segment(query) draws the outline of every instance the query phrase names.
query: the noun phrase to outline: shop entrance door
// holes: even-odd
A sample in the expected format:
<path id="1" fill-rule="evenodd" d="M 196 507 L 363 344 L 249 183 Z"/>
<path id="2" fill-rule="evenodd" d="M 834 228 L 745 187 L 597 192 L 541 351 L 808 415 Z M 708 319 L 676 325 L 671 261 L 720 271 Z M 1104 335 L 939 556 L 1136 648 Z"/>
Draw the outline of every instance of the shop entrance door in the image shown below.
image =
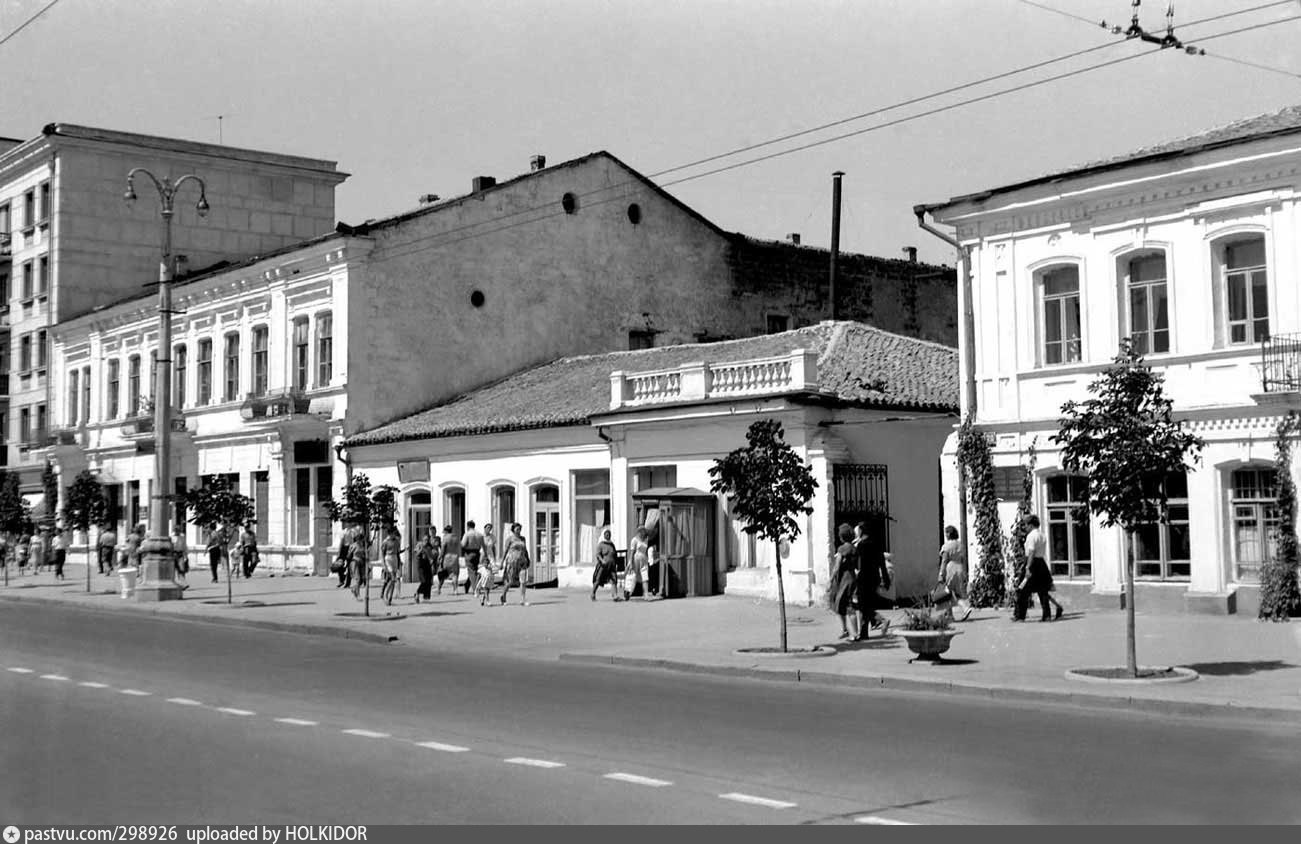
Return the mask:
<path id="1" fill-rule="evenodd" d="M 529 571 L 529 585 L 548 583 L 558 579 L 557 567 L 561 536 L 559 492 L 556 486 L 548 485 L 535 488 L 533 495 L 533 508 L 532 565 Z"/>

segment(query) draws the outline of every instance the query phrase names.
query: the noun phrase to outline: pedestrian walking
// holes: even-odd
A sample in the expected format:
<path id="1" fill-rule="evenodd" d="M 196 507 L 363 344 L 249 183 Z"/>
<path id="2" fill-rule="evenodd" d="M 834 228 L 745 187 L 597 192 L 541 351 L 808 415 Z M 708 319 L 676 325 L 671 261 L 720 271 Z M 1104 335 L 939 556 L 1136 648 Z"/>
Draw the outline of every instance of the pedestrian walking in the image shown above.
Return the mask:
<path id="1" fill-rule="evenodd" d="M 939 551 L 939 565 L 938 582 L 945 585 L 949 592 L 952 601 L 956 603 L 961 611 L 960 621 L 964 621 L 969 618 L 972 608 L 968 599 L 967 582 L 967 570 L 964 553 L 959 540 L 959 533 L 956 527 L 950 525 L 945 528 L 945 542 Z M 951 607 L 948 612 L 952 615 Z"/>
<path id="2" fill-rule="evenodd" d="M 189 569 L 188 550 L 185 533 L 184 523 L 180 523 L 174 526 L 171 537 L 174 572 L 174 577 L 179 583 L 182 590 L 188 589 L 188 575 Z"/>
<path id="3" fill-rule="evenodd" d="M 466 524 L 466 531 L 461 540 L 461 552 L 467 572 L 465 591 L 466 595 L 477 590 L 479 574 L 479 568 L 484 548 L 484 536 L 476 528 L 476 523 L 470 519 Z"/>
<path id="4" fill-rule="evenodd" d="M 361 600 L 361 591 L 367 582 L 368 574 L 367 547 L 365 541 L 365 529 L 360 526 L 355 526 L 350 530 L 349 551 L 349 562 L 351 570 L 351 589 L 355 599 Z"/>
<path id="5" fill-rule="evenodd" d="M 225 526 L 220 526 L 211 533 L 205 549 L 208 555 L 211 573 L 212 583 L 219 582 L 218 571 L 223 562 L 224 556 L 228 551 L 229 542 Z"/>
<path id="6" fill-rule="evenodd" d="M 117 537 L 115 529 L 110 525 L 105 525 L 101 529 L 97 542 L 98 568 L 100 574 L 112 574 L 115 550 L 117 543 Z"/>
<path id="7" fill-rule="evenodd" d="M 526 582 L 527 572 L 531 565 L 531 561 L 525 540 L 522 535 L 522 525 L 518 522 L 511 524 L 511 535 L 506 538 L 503 548 L 504 575 L 503 582 L 503 591 L 499 601 L 502 605 L 506 604 L 509 590 L 514 582 L 518 581 L 521 593 L 520 606 L 528 606 L 526 595 Z"/>
<path id="8" fill-rule="evenodd" d="M 31 558 L 34 572 L 38 574 L 43 571 L 48 563 L 47 556 L 47 551 L 48 545 L 46 539 L 46 534 L 44 530 L 38 530 L 33 535 L 31 539 Z"/>
<path id="9" fill-rule="evenodd" d="M 67 530 L 56 529 L 52 541 L 53 545 L 52 560 L 56 579 L 65 580 L 64 569 L 69 541 Z"/>
<path id="10" fill-rule="evenodd" d="M 381 597 L 385 604 L 391 606 L 394 599 L 398 594 L 401 572 L 400 556 L 402 551 L 400 533 L 396 528 L 390 528 L 381 544 L 381 557 L 383 569 L 383 583 L 381 589 Z"/>
<path id="11" fill-rule="evenodd" d="M 1026 518 L 1031 530 L 1025 540 L 1025 552 L 1027 559 L 1026 573 L 1016 585 L 1016 599 L 1013 621 L 1025 622 L 1028 611 L 1029 600 L 1032 593 L 1037 597 L 1042 609 L 1041 622 L 1055 620 L 1049 605 L 1055 605 L 1056 611 L 1055 618 L 1060 618 L 1063 611 L 1061 604 L 1054 600 L 1049 593 L 1054 587 L 1052 576 L 1046 561 L 1047 540 L 1040 527 L 1041 523 L 1038 516 L 1031 514 Z"/>
<path id="12" fill-rule="evenodd" d="M 124 564 L 139 570 L 141 561 L 141 550 L 146 534 L 146 526 L 142 523 L 136 526 L 126 537 L 124 551 Z"/>
<path id="13" fill-rule="evenodd" d="M 30 537 L 25 533 L 20 536 L 15 550 L 18 572 L 20 576 L 24 575 L 30 556 Z"/>
<path id="14" fill-rule="evenodd" d="M 499 564 L 499 558 L 496 538 L 493 525 L 490 521 L 483 526 L 483 535 L 484 545 L 482 559 L 482 564 L 486 564 L 489 568 L 496 570 Z"/>
<path id="15" fill-rule="evenodd" d="M 859 620 L 855 614 L 853 605 L 857 592 L 857 587 L 859 564 L 857 552 L 853 543 L 854 530 L 847 523 L 840 525 L 837 532 L 840 543 L 833 556 L 830 595 L 831 608 L 839 617 L 842 629 L 839 639 L 860 639 Z"/>
<path id="16" fill-rule="evenodd" d="M 627 557 L 625 577 L 625 599 L 629 599 L 638 594 L 645 596 L 645 584 L 643 572 L 649 566 L 649 554 L 648 533 L 644 527 L 638 527 L 629 545 Z"/>
<path id="17" fill-rule="evenodd" d="M 415 603 L 419 603 L 422 597 L 427 601 L 431 599 L 432 586 L 435 572 L 439 566 L 440 548 L 439 543 L 432 526 L 425 534 L 422 541 L 416 550 L 419 582 L 415 597 Z"/>
<path id="18" fill-rule="evenodd" d="M 452 527 L 448 525 L 444 527 L 442 543 L 440 565 L 438 572 L 438 594 L 441 594 L 444 582 L 450 578 L 452 583 L 451 591 L 455 594 L 460 570 L 460 561 L 462 550 L 460 537 L 454 535 Z"/>
<path id="19" fill-rule="evenodd" d="M 350 543 L 350 529 L 346 529 L 341 533 L 339 544 L 336 551 L 336 559 L 331 568 L 338 574 L 337 588 L 349 587 L 351 580 L 351 570 L 349 561 Z"/>
<path id="20" fill-rule="evenodd" d="M 879 629 L 883 637 L 888 631 L 890 622 L 877 612 L 877 606 L 881 600 L 877 590 L 890 587 L 891 577 L 882 543 L 870 533 L 866 522 L 858 522 L 854 528 L 854 545 L 860 572 L 856 581 L 856 594 L 860 621 L 859 640 L 867 640 L 871 629 Z"/>
<path id="21" fill-rule="evenodd" d="M 595 551 L 596 561 L 592 578 L 591 600 L 596 602 L 596 593 L 607 581 L 612 584 L 613 598 L 617 603 L 622 597 L 619 593 L 616 574 L 617 556 L 617 551 L 611 540 L 611 531 L 607 529 L 602 532 L 602 538 L 598 541 Z"/>
<path id="22" fill-rule="evenodd" d="M 246 524 L 241 532 L 237 550 L 242 576 L 246 579 L 251 578 L 254 571 L 260 560 L 260 554 L 258 548 L 256 535 L 251 524 Z"/>

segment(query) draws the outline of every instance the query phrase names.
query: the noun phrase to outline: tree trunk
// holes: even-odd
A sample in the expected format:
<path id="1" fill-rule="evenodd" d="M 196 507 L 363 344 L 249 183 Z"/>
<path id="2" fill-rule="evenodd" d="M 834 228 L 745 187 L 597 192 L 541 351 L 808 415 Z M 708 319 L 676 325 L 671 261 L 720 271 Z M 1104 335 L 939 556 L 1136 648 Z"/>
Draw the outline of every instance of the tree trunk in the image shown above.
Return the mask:
<path id="1" fill-rule="evenodd" d="M 370 542 L 369 539 L 369 534 L 362 534 L 365 538 L 362 571 L 358 574 L 363 577 L 363 587 L 365 592 L 364 609 L 364 616 L 369 617 L 370 568 L 369 553 Z M 455 594 L 456 588 L 455 583 L 453 583 L 453 591 Z"/>
<path id="2" fill-rule="evenodd" d="M 781 561 L 781 551 L 779 542 L 775 542 L 777 585 L 780 620 L 780 646 L 783 653 L 788 652 L 787 622 Z"/>
<path id="3" fill-rule="evenodd" d="M 222 555 L 224 560 L 228 591 L 228 604 L 233 603 L 233 598 L 231 578 L 230 555 L 228 546 L 222 549 Z"/>
<path id="4" fill-rule="evenodd" d="M 1126 591 L 1126 648 L 1127 670 L 1130 676 L 1136 678 L 1138 675 L 1136 651 L 1135 601 L 1133 539 L 1132 529 L 1125 532 L 1126 540 L 1125 587 Z"/>
<path id="5" fill-rule="evenodd" d="M 98 551 L 97 545 L 90 545 L 90 533 L 88 528 L 86 531 L 87 545 L 88 543 L 87 560 L 86 587 L 87 595 L 92 591 L 91 581 L 91 566 L 98 561 L 93 559 L 93 555 L 97 555 Z"/>

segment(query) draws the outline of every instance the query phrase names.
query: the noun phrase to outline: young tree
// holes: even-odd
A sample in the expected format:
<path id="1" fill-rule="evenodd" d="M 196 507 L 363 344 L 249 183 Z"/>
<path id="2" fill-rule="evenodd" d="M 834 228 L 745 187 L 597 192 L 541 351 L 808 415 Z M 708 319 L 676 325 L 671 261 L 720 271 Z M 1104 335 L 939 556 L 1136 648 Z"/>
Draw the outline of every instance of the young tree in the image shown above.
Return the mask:
<path id="1" fill-rule="evenodd" d="M 1296 529 L 1297 492 L 1291 473 L 1293 439 L 1301 428 L 1301 421 L 1293 410 L 1279 422 L 1276 431 L 1277 506 L 1279 514 L 1275 552 L 1263 562 L 1260 574 L 1260 604 L 1257 617 L 1262 620 L 1285 621 L 1301 606 L 1301 591 L 1298 586 L 1297 569 L 1300 557 Z"/>
<path id="2" fill-rule="evenodd" d="M 1127 672 L 1137 678 L 1133 558 L 1134 532 L 1141 523 L 1167 522 L 1167 492 L 1164 481 L 1167 474 L 1185 471 L 1189 460 L 1198 460 L 1203 441 L 1172 419 L 1172 403 L 1163 393 L 1163 376 L 1147 367 L 1128 339 L 1122 341 L 1112 364 L 1088 388 L 1093 397 L 1083 402 L 1069 401 L 1063 404 L 1059 430 L 1051 439 L 1060 446 L 1063 469 L 1088 476 L 1089 508 L 1108 527 L 1120 525 L 1126 536 L 1125 588 L 1126 592 Z"/>
<path id="3" fill-rule="evenodd" d="M 82 470 L 68 488 L 62 513 L 62 518 L 65 528 L 85 533 L 87 546 L 87 592 L 91 591 L 91 572 L 93 557 L 97 550 L 90 540 L 90 526 L 95 525 L 102 525 L 107 517 L 107 503 L 102 485 L 96 476 L 88 470 Z"/>
<path id="4" fill-rule="evenodd" d="M 17 474 L 0 469 L 0 532 L 4 533 L 12 542 L 15 537 L 26 532 L 32 523 L 30 515 L 30 506 L 21 494 L 19 478 Z M 6 559 L 4 569 L 5 584 L 8 585 L 9 570 Z"/>
<path id="5" fill-rule="evenodd" d="M 255 519 L 255 506 L 253 500 L 232 489 L 226 477 L 218 475 L 205 485 L 187 492 L 181 497 L 188 514 L 188 521 L 206 531 L 223 531 L 226 540 L 223 544 L 222 553 L 225 569 L 229 603 L 233 602 L 229 552 L 229 543 L 236 530 L 253 523 Z"/>
<path id="6" fill-rule="evenodd" d="M 979 565 L 972 567 L 971 604 L 977 607 L 997 607 L 1003 603 L 1006 587 L 1003 563 L 1003 538 L 998 511 L 990 444 L 985 434 L 975 428 L 969 416 L 959 428 L 957 456 L 961 471 L 966 471 L 970 504 L 975 514 L 975 537 L 979 550 Z"/>
<path id="7" fill-rule="evenodd" d="M 59 491 L 58 476 L 51 461 L 47 460 L 42 475 L 42 484 L 45 501 L 46 515 L 42 521 L 42 528 L 53 532 L 56 524 L 56 509 L 58 505 L 58 495 Z"/>
<path id="8" fill-rule="evenodd" d="M 365 560 L 369 560 L 370 547 L 381 532 L 396 527 L 396 488 L 387 485 L 373 488 L 367 476 L 363 473 L 355 474 L 344 488 L 342 496 L 327 503 L 330 520 L 341 523 L 345 528 L 359 527 Z M 364 613 L 369 616 L 369 578 L 366 572 L 359 572 L 365 590 Z"/>
<path id="9" fill-rule="evenodd" d="M 711 492 L 724 494 L 729 500 L 734 515 L 744 523 L 743 531 L 774 543 L 780 619 L 780 644 L 782 652 L 788 651 L 787 624 L 780 547 L 782 540 L 792 540 L 800 534 L 800 526 L 795 516 L 800 513 L 809 514 L 813 509 L 808 505 L 818 484 L 809 469 L 785 440 L 781 424 L 777 420 L 765 419 L 752 422 L 746 434 L 748 445 L 716 460 L 710 470 Z"/>

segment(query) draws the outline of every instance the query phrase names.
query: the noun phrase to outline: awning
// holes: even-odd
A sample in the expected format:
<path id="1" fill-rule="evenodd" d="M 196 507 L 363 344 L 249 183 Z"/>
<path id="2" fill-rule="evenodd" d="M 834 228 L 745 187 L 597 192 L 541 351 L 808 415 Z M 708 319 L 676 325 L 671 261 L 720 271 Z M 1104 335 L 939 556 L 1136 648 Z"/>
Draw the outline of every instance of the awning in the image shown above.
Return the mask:
<path id="1" fill-rule="evenodd" d="M 695 488 L 687 487 L 653 487 L 631 493 L 633 498 L 654 498 L 658 499 L 671 498 L 694 498 L 703 497 L 710 498 L 714 497 L 712 493 Z"/>

